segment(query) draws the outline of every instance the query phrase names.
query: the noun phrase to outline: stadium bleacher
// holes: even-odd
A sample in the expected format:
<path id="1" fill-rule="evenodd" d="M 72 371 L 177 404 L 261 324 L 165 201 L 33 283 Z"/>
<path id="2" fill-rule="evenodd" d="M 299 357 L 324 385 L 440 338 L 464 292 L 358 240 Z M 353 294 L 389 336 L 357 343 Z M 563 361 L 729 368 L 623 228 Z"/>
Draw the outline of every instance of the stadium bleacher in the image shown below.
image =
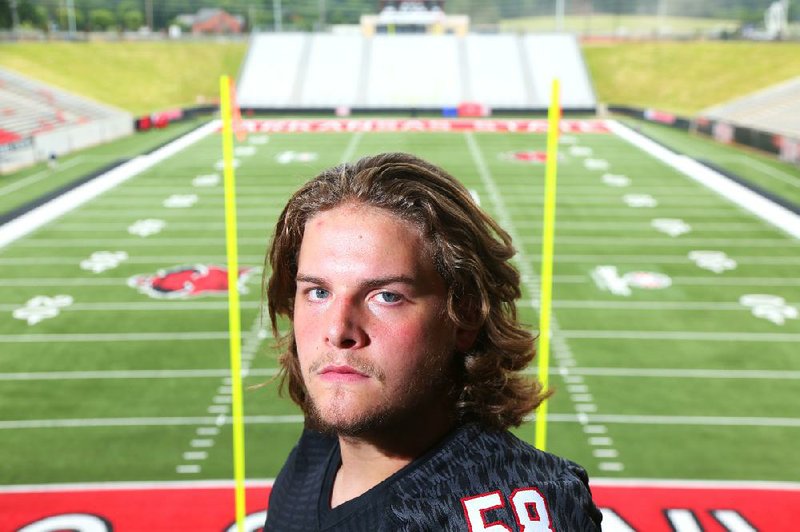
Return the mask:
<path id="1" fill-rule="evenodd" d="M 237 99 L 243 109 L 315 109 L 345 106 L 357 109 L 384 110 L 416 109 L 437 110 L 472 100 L 495 110 L 542 110 L 548 107 L 551 80 L 557 76 L 562 82 L 562 105 L 565 110 L 595 110 L 596 98 L 576 38 L 569 34 L 518 35 L 514 34 L 469 34 L 465 36 L 420 34 L 379 34 L 372 36 L 351 35 L 282 33 L 278 34 L 258 34 L 253 37 L 240 76 Z"/>
<path id="2" fill-rule="evenodd" d="M 577 41 L 572 35 L 562 34 L 533 34 L 522 37 L 527 63 L 524 67 L 532 74 L 531 78 L 533 83 L 537 107 L 546 107 L 549 100 L 550 80 L 555 77 L 560 78 L 562 106 L 566 108 L 594 108 L 596 102 L 588 73 Z"/>
<path id="3" fill-rule="evenodd" d="M 452 106 L 462 100 L 461 77 L 459 71 L 457 37 L 449 35 L 436 36 L 422 35 L 377 35 L 372 38 L 371 53 L 369 58 L 366 101 L 366 107 L 375 108 L 385 108 L 398 107 L 411 108 Z"/>
<path id="4" fill-rule="evenodd" d="M 115 139 L 131 133 L 133 129 L 133 120 L 130 114 L 112 107 L 77 96 L 22 76 L 5 69 L 0 69 L 0 144 L 3 148 L 0 152 L 0 172 L 11 171 L 46 159 L 52 155 L 60 155 L 85 147 Z"/>
<path id="5" fill-rule="evenodd" d="M 743 97 L 701 111 L 700 115 L 710 119 L 723 121 L 740 126 L 800 139 L 800 76 L 782 83 Z"/>
<path id="6" fill-rule="evenodd" d="M 521 51 L 518 37 L 511 35 L 490 35 L 472 34 L 464 37 L 468 81 L 470 92 L 466 95 L 468 99 L 484 102 L 493 102 L 496 107 L 521 108 L 533 105 L 532 87 L 527 83 L 524 74 L 525 70 L 514 66 L 522 64 Z"/>
<path id="7" fill-rule="evenodd" d="M 300 102 L 311 107 L 336 107 L 357 101 L 362 82 L 361 67 L 365 44 L 359 36 L 349 35 L 337 36 L 319 33 L 312 36 L 312 42 L 308 57 L 308 65 L 301 87 Z M 318 89 L 325 86 L 324 92 Z"/>
<path id="8" fill-rule="evenodd" d="M 237 94 L 237 100 L 242 107 L 249 107 L 242 102 L 261 101 L 270 101 L 275 108 L 297 107 L 297 100 L 293 99 L 295 83 L 299 76 L 301 59 L 304 55 L 304 48 L 311 38 L 309 34 L 299 33 L 278 33 L 265 35 L 254 35 L 251 41 L 240 77 Z"/>

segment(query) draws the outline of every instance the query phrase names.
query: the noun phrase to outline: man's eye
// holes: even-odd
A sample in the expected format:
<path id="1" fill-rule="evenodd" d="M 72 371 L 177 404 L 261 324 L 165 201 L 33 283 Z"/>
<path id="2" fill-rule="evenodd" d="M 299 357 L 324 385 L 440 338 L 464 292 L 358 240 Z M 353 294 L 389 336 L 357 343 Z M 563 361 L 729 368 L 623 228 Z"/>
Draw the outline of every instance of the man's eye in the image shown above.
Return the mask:
<path id="1" fill-rule="evenodd" d="M 329 294 L 327 290 L 320 288 L 314 288 L 309 291 L 309 298 L 312 300 L 321 300 L 327 298 Z"/>
<path id="2" fill-rule="evenodd" d="M 396 303 L 402 300 L 402 296 L 398 294 L 390 292 L 384 292 L 379 293 L 376 297 L 383 303 Z"/>

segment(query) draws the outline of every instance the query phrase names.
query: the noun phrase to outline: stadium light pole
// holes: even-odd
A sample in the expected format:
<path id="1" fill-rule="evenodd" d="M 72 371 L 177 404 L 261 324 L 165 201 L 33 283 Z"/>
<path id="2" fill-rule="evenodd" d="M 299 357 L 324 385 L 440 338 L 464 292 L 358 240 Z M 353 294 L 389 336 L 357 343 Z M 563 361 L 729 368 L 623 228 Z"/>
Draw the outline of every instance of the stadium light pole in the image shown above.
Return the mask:
<path id="1" fill-rule="evenodd" d="M 274 22 L 274 28 L 276 32 L 282 32 L 282 9 L 281 0 L 273 0 Z"/>
<path id="2" fill-rule="evenodd" d="M 67 11 L 69 30 L 69 35 L 71 40 L 74 39 L 76 31 L 76 22 L 75 15 L 74 0 L 67 0 Z"/>
<path id="3" fill-rule="evenodd" d="M 556 0 L 556 11 L 555 15 L 556 19 L 556 31 L 562 31 L 563 29 L 564 18 L 565 4 L 565 0 Z"/>
<path id="4" fill-rule="evenodd" d="M 152 34 L 154 29 L 153 26 L 153 5 L 152 0 L 145 0 L 145 8 L 147 20 L 147 26 Z"/>
<path id="5" fill-rule="evenodd" d="M 10 8 L 12 20 L 12 37 L 15 41 L 18 37 L 19 19 L 17 7 L 17 0 L 10 0 L 9 6 Z"/>

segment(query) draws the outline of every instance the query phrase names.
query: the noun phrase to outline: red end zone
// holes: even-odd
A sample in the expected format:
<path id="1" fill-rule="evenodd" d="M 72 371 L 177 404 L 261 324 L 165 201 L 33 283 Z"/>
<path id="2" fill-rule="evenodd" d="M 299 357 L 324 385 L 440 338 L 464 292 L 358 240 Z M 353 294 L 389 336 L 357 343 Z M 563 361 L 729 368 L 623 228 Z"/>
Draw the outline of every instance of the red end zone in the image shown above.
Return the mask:
<path id="1" fill-rule="evenodd" d="M 3 531 L 50 532 L 69 530 L 78 532 L 127 531 L 227 531 L 235 524 L 233 486 L 220 483 L 170 483 L 147 485 L 131 484 L 0 488 L 0 527 Z M 746 531 L 750 530 L 779 531 L 798 530 L 796 513 L 800 505 L 800 483 L 745 483 L 642 482 L 635 485 L 631 482 L 598 481 L 592 484 L 593 498 L 604 514 L 604 531 Z M 258 531 L 263 524 L 270 483 L 248 484 L 246 531 Z"/>

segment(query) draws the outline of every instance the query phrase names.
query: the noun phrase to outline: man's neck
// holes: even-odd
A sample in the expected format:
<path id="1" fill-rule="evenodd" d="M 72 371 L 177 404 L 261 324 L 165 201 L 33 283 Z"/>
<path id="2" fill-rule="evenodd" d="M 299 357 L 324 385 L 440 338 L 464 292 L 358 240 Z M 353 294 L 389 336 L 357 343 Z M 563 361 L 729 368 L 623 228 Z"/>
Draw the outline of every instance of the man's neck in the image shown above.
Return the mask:
<path id="1" fill-rule="evenodd" d="M 452 430 L 453 423 L 440 424 L 437 430 L 429 430 L 425 427 L 410 428 L 400 433 L 396 431 L 379 437 L 361 438 L 339 437 L 341 457 L 342 463 L 335 477 L 330 503 L 332 508 L 357 497 L 363 494 L 397 472 L 430 449 Z"/>

